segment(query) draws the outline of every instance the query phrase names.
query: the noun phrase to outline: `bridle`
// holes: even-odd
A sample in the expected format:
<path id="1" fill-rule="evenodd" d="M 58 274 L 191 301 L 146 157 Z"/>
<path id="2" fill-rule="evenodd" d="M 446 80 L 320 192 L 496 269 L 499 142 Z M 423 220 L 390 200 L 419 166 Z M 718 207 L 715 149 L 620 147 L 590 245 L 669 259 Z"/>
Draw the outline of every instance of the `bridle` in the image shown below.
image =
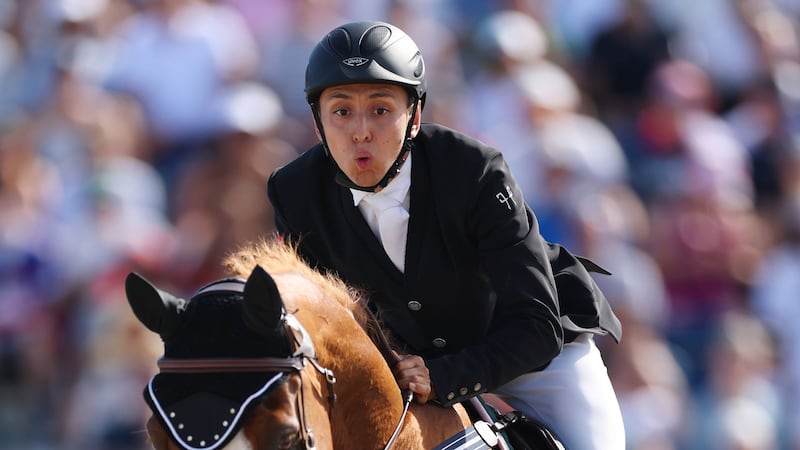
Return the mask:
<path id="1" fill-rule="evenodd" d="M 297 413 L 300 420 L 300 431 L 304 450 L 314 450 L 316 446 L 315 438 L 306 416 L 302 371 L 309 365 L 325 378 L 328 386 L 329 422 L 333 420 L 333 412 L 336 396 L 334 389 L 336 378 L 333 371 L 320 365 L 310 335 L 293 314 L 285 312 L 281 321 L 287 336 L 291 336 L 294 347 L 293 353 L 287 357 L 233 358 L 203 358 L 195 359 L 161 358 L 157 363 L 161 372 L 178 373 L 255 372 L 286 371 L 300 374 L 300 400 L 297 404 Z M 389 450 L 398 436 L 403 424 L 413 395 L 406 393 L 402 415 L 392 435 L 383 450 Z"/>
<path id="2" fill-rule="evenodd" d="M 300 374 L 300 400 L 297 404 L 297 413 L 300 420 L 300 430 L 304 450 L 313 450 L 317 447 L 313 432 L 308 423 L 305 406 L 302 371 L 310 364 L 316 371 L 323 375 L 328 385 L 329 419 L 331 421 L 336 397 L 334 387 L 336 380 L 333 371 L 322 366 L 317 361 L 317 356 L 309 335 L 293 314 L 284 313 L 281 323 L 287 335 L 292 337 L 295 349 L 291 356 L 285 357 L 235 358 L 203 358 L 195 359 L 161 358 L 158 362 L 158 366 L 161 372 L 180 373 L 251 372 L 290 372 Z"/>

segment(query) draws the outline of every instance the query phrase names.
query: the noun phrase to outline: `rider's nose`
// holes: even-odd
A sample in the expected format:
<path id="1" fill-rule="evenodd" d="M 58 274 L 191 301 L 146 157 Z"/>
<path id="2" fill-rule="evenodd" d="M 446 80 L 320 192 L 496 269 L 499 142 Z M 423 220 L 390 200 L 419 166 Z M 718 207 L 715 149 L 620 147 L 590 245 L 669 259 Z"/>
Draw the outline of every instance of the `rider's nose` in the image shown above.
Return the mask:
<path id="1" fill-rule="evenodd" d="M 366 118 L 361 117 L 356 120 L 354 124 L 354 128 L 352 134 L 353 141 L 359 143 L 364 142 L 368 142 L 371 138 L 371 134 L 368 123 Z"/>

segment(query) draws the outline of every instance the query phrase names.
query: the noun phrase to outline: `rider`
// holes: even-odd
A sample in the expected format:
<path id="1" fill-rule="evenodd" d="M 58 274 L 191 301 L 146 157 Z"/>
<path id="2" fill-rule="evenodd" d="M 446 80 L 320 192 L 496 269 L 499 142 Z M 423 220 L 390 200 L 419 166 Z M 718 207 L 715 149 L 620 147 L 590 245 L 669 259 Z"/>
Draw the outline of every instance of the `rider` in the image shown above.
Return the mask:
<path id="1" fill-rule="evenodd" d="M 570 449 L 624 449 L 624 432 L 619 405 L 592 335 L 609 334 L 618 340 L 621 326 L 586 269 L 601 271 L 596 265 L 542 239 L 536 220 L 500 152 L 452 129 L 420 121 L 426 97 L 425 64 L 416 43 L 398 27 L 382 22 L 347 23 L 329 32 L 312 51 L 307 65 L 305 91 L 321 142 L 271 176 L 267 187 L 280 235 L 298 244 L 301 255 L 316 268 L 335 273 L 349 284 L 364 289 L 373 308 L 405 349 L 394 369 L 400 388 L 413 390 L 417 402 L 435 401 L 447 406 L 487 391 L 496 394 L 519 411 L 548 425 Z"/>

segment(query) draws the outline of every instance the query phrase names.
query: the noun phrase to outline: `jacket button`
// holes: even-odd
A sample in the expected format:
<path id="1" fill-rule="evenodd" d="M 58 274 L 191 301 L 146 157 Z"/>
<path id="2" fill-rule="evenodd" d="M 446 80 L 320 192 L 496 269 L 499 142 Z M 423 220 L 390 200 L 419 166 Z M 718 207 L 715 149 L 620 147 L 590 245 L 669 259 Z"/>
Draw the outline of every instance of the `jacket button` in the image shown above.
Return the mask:
<path id="1" fill-rule="evenodd" d="M 447 394 L 447 399 L 449 400 L 453 400 L 455 397 L 455 393 L 451 392 Z"/>
<path id="2" fill-rule="evenodd" d="M 409 310 L 414 311 L 419 311 L 422 309 L 422 305 L 423 304 L 418 301 L 414 300 L 407 302 L 407 306 Z"/>
<path id="3" fill-rule="evenodd" d="M 459 394 L 462 396 L 466 395 L 469 391 L 466 387 L 463 387 L 459 389 Z"/>
<path id="4" fill-rule="evenodd" d="M 436 338 L 432 340 L 432 345 L 437 348 L 444 348 L 447 344 L 446 340 L 442 338 Z"/>
<path id="5" fill-rule="evenodd" d="M 473 385 L 473 390 L 476 392 L 481 390 L 482 386 L 482 384 L 480 383 L 475 383 L 474 387 Z"/>

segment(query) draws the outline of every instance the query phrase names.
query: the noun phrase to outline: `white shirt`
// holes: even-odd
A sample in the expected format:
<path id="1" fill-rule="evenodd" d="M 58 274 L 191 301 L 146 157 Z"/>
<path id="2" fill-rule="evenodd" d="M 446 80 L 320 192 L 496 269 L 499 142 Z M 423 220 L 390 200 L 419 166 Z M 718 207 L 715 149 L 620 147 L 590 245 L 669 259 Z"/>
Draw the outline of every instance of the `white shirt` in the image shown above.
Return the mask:
<path id="1" fill-rule="evenodd" d="M 404 272 L 404 265 L 408 218 L 408 212 L 410 208 L 410 193 L 412 159 L 410 153 L 397 176 L 381 191 L 373 193 L 351 189 L 354 204 L 359 209 L 375 235 L 380 239 L 388 255 L 400 270 Z"/>

